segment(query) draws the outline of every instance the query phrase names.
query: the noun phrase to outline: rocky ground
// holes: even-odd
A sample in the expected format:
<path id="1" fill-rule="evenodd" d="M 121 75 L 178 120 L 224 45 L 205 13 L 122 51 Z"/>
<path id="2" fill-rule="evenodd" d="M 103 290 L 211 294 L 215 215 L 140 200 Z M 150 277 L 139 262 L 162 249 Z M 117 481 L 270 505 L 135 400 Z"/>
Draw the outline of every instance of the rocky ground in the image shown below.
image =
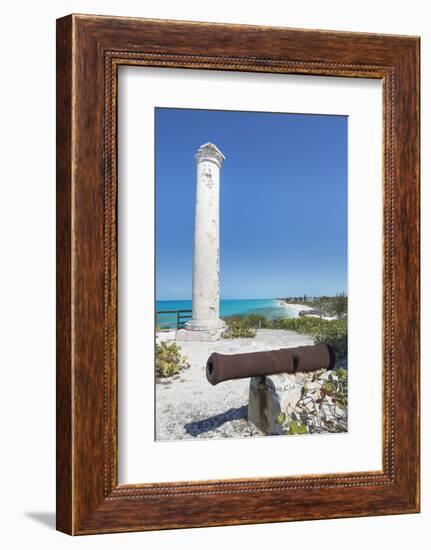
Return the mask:
<path id="1" fill-rule="evenodd" d="M 180 342 L 182 354 L 186 355 L 191 366 L 174 377 L 159 381 L 156 385 L 156 440 L 170 440 L 204 438 L 248 437 L 263 434 L 252 424 L 247 421 L 247 414 L 250 379 L 228 381 L 212 386 L 206 379 L 205 368 L 208 357 L 213 352 L 229 354 L 269 350 L 313 344 L 311 337 L 291 331 L 259 329 L 255 338 L 222 339 L 216 342 Z M 158 333 L 159 340 L 175 341 L 175 331 Z"/>

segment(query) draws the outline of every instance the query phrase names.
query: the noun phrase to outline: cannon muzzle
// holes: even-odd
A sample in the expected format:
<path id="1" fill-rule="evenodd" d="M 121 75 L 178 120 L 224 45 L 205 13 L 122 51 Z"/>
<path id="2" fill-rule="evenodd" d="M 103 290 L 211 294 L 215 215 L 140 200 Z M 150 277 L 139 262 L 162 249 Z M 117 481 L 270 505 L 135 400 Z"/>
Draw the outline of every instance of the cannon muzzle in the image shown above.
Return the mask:
<path id="1" fill-rule="evenodd" d="M 206 377 L 213 386 L 222 381 L 283 373 L 310 372 L 322 369 L 333 369 L 335 362 L 335 353 L 331 345 L 320 343 L 315 345 L 286 348 L 277 350 L 228 355 L 214 352 L 209 357 L 206 367 Z"/>

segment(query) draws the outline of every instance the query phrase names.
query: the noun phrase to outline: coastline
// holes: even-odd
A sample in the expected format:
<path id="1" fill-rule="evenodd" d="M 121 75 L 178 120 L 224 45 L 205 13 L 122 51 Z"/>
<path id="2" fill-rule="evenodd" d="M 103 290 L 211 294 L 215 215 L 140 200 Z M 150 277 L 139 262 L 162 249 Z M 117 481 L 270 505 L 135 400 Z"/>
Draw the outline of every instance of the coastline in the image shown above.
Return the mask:
<path id="1" fill-rule="evenodd" d="M 220 316 L 225 319 L 231 316 L 256 314 L 265 316 L 269 319 L 297 318 L 305 314 L 308 316 L 320 318 L 320 315 L 312 312 L 315 308 L 302 303 L 289 303 L 279 298 L 271 299 L 222 299 L 220 302 Z M 162 314 L 164 310 L 182 310 L 191 312 L 192 308 L 192 300 L 156 300 L 156 312 Z M 163 328 L 175 328 L 170 326 L 170 320 L 166 317 L 159 318 L 163 323 Z M 321 319 L 332 320 L 336 318 L 323 315 Z"/>
<path id="2" fill-rule="evenodd" d="M 288 303 L 283 300 L 277 299 L 279 300 L 277 300 L 280 306 L 284 307 L 289 308 L 295 311 L 295 313 L 299 316 L 300 311 L 308 311 L 314 309 L 311 307 L 303 304 L 293 303 Z"/>
<path id="3" fill-rule="evenodd" d="M 304 311 L 304 312 L 313 310 L 314 308 L 311 307 L 306 305 L 302 304 L 293 303 L 293 304 L 285 302 L 284 301 L 279 299 L 278 301 L 280 306 L 282 306 L 290 308 L 294 310 L 298 317 L 299 317 L 300 312 Z M 329 316 L 322 315 L 322 316 L 315 314 L 309 314 L 306 316 L 310 317 L 321 318 L 324 320 L 329 320 L 329 321 L 338 319 L 334 315 L 333 317 Z"/>

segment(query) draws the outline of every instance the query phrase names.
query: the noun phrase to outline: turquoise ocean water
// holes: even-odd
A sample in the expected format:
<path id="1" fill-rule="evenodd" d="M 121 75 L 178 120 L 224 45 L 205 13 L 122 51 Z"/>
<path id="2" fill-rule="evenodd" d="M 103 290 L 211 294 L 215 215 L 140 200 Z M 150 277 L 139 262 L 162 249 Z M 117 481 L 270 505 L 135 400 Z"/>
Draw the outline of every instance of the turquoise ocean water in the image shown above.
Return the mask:
<path id="1" fill-rule="evenodd" d="M 222 299 L 220 302 L 220 316 L 223 318 L 235 315 L 260 314 L 265 316 L 269 319 L 281 319 L 297 317 L 296 311 L 292 308 L 280 305 L 279 301 L 274 299 L 244 299 L 236 300 L 232 299 L 228 300 Z M 192 310 L 192 300 L 180 300 L 176 301 L 166 300 L 156 300 L 156 311 L 177 310 Z"/>

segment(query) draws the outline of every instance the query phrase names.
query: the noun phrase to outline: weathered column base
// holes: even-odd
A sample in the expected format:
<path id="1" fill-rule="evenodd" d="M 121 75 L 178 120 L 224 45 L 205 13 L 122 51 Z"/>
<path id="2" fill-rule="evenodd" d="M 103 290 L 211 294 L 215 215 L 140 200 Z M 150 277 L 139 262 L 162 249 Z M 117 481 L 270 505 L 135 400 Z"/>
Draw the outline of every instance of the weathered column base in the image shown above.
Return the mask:
<path id="1" fill-rule="evenodd" d="M 311 382 L 313 376 L 326 373 L 325 369 L 311 373 L 279 374 L 269 376 L 257 377 L 252 377 L 250 383 L 248 413 L 248 420 L 251 422 L 267 435 L 279 435 L 283 433 L 282 427 L 277 420 L 281 413 L 290 414 L 294 409 L 301 397 L 301 390 L 304 385 L 311 386 L 315 384 Z"/>
<path id="2" fill-rule="evenodd" d="M 225 323 L 222 319 L 202 320 L 195 320 L 186 321 L 185 325 L 185 329 L 189 331 L 209 331 L 221 329 L 225 329 Z"/>
<path id="3" fill-rule="evenodd" d="M 220 339 L 225 329 L 224 327 L 220 328 L 214 328 L 212 329 L 200 330 L 180 329 L 176 331 L 176 340 L 181 341 L 198 341 L 207 342 L 216 341 Z"/>
<path id="4" fill-rule="evenodd" d="M 207 321 L 192 320 L 185 323 L 185 328 L 177 330 L 176 339 L 182 341 L 218 341 L 225 329 L 225 322 L 221 319 L 216 319 Z"/>

